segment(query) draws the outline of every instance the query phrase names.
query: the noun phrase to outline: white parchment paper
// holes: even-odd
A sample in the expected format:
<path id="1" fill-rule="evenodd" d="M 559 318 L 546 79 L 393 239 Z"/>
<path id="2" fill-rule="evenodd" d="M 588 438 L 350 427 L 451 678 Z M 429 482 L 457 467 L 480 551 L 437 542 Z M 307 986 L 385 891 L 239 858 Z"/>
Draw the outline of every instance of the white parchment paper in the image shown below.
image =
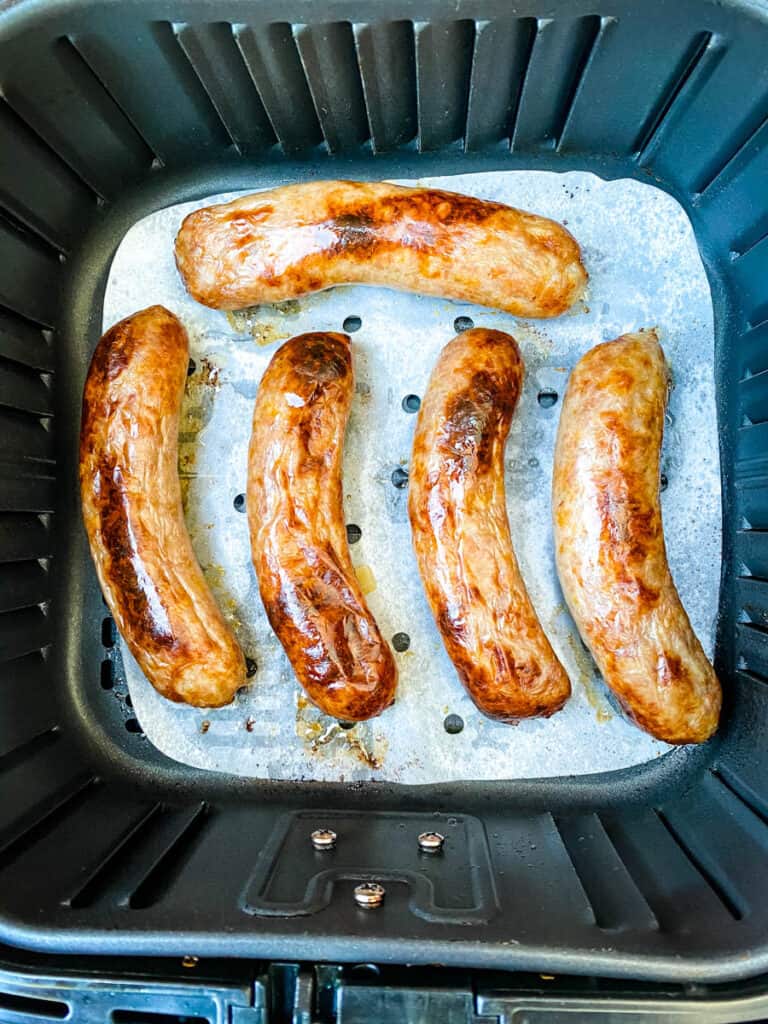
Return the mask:
<path id="1" fill-rule="evenodd" d="M 580 242 L 591 279 L 585 303 L 557 320 L 526 321 L 480 307 L 368 287 L 341 287 L 289 303 L 231 314 L 206 309 L 189 298 L 175 268 L 172 245 L 182 218 L 192 209 L 233 197 L 218 196 L 165 209 L 132 226 L 115 255 L 106 291 L 103 328 L 152 303 L 162 303 L 184 320 L 196 368 L 189 378 L 180 437 L 180 463 L 187 521 L 195 549 L 217 601 L 258 668 L 248 688 L 226 709 L 204 711 L 169 703 L 153 690 L 123 645 L 123 653 L 134 710 L 150 741 L 172 758 L 191 765 L 251 777 L 298 780 L 390 780 L 410 784 L 573 775 L 624 768 L 655 758 L 670 748 L 632 726 L 615 709 L 565 609 L 554 568 L 550 490 L 556 428 L 569 371 L 584 352 L 601 341 L 641 327 L 657 326 L 675 380 L 667 420 L 662 467 L 669 481 L 662 498 L 666 538 L 675 582 L 706 652 L 712 654 L 720 568 L 721 525 L 718 444 L 713 375 L 713 320 L 709 288 L 687 216 L 673 198 L 649 185 L 630 180 L 606 182 L 591 174 L 511 171 L 424 179 L 405 183 L 441 187 L 531 210 L 563 222 Z M 411 547 L 406 510 L 407 490 L 392 486 L 393 469 L 408 466 L 415 416 L 402 409 L 405 395 L 422 395 L 440 349 L 454 336 L 456 317 L 513 333 L 522 347 L 527 377 L 507 448 L 507 502 L 517 555 L 535 608 L 573 683 L 573 698 L 555 717 L 508 726 L 491 722 L 477 712 L 458 681 L 427 608 Z M 362 322 L 352 336 L 357 385 L 345 449 L 345 517 L 363 533 L 351 552 L 370 604 L 386 638 L 406 632 L 411 647 L 396 655 L 400 676 L 396 704 L 378 719 L 346 730 L 308 704 L 265 617 L 251 563 L 246 516 L 235 504 L 246 488 L 246 462 L 253 402 L 262 374 L 281 340 L 309 330 L 342 330 L 349 316 Z M 445 732 L 446 715 L 460 715 L 465 725 L 458 735 Z M 555 405 L 541 405 L 541 391 L 557 393 Z"/>

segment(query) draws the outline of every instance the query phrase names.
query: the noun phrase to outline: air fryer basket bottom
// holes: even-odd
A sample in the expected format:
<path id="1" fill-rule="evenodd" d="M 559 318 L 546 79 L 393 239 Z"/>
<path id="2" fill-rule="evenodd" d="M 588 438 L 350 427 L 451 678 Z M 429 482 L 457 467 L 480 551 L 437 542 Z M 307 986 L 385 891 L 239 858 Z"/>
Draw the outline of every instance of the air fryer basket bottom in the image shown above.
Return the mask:
<path id="1" fill-rule="evenodd" d="M 193 709 L 160 697 L 122 643 L 118 642 L 134 716 L 153 745 L 174 760 L 196 767 L 271 780 L 366 781 L 416 785 L 594 774 L 640 765 L 672 750 L 670 746 L 639 730 L 622 714 L 587 655 L 565 605 L 555 574 L 550 491 L 557 423 L 569 371 L 587 349 L 628 329 L 656 325 L 673 375 L 662 454 L 664 531 L 671 569 L 684 606 L 709 658 L 713 653 L 721 564 L 721 498 L 713 367 L 714 333 L 710 290 L 687 215 L 669 194 L 638 180 L 604 181 L 592 174 L 517 171 L 418 179 L 419 183 L 507 203 L 566 222 L 581 246 L 591 276 L 587 295 L 567 316 L 530 322 L 478 306 L 372 287 L 342 287 L 234 315 L 200 306 L 186 291 L 174 261 L 174 239 L 184 217 L 199 203 L 166 208 L 134 225 L 121 242 L 110 269 L 104 297 L 103 330 L 148 304 L 162 303 L 188 326 L 193 364 L 181 416 L 179 460 L 187 526 L 212 591 L 256 668 L 248 686 L 226 709 Z M 409 463 L 415 418 L 405 398 L 420 400 L 441 348 L 455 335 L 458 321 L 513 333 L 525 360 L 525 379 L 506 451 L 505 486 L 514 546 L 533 604 L 572 682 L 573 696 L 558 715 L 510 726 L 481 716 L 459 682 L 426 603 L 411 544 L 407 488 L 394 473 Z M 283 340 L 307 331 L 344 329 L 350 319 L 356 389 L 344 447 L 344 512 L 359 533 L 350 551 L 383 636 L 405 638 L 407 651 L 396 651 L 399 676 L 395 705 L 375 720 L 346 729 L 307 702 L 263 610 L 252 564 L 243 497 L 254 395 L 263 372 Z M 444 726 L 449 714 L 460 720 L 449 734 Z M 204 205 L 234 197 L 206 197 Z"/>
<path id="2" fill-rule="evenodd" d="M 6 943 L 68 953 L 179 954 L 431 963 L 674 979 L 743 977 L 766 969 L 768 914 L 761 892 L 768 862 L 765 772 L 768 538 L 764 425 L 768 418 L 766 115 L 765 23 L 747 6 L 604 4 L 599 16 L 580 3 L 552 4 L 549 13 L 480 2 L 449 22 L 441 5 L 412 4 L 405 10 L 339 0 L 334 5 L 184 4 L 184 22 L 170 4 L 36 6 L 18 2 L 0 13 L 0 151 L 15 155 L 0 167 L 0 414 L 3 444 L 0 526 L 3 682 L 0 695 L 0 932 Z M 79 519 L 75 462 L 82 378 L 101 326 L 102 296 L 111 256 L 128 227 L 153 209 L 222 191 L 316 177 L 393 178 L 519 167 L 592 170 L 606 177 L 647 177 L 673 193 L 692 218 L 713 291 L 724 504 L 724 569 L 717 662 L 729 703 L 720 737 L 705 749 L 680 749 L 650 765 L 605 777 L 417 787 L 252 782 L 198 772 L 167 760 L 152 749 L 114 694 L 123 684 L 113 665 L 114 635 L 92 572 Z M 449 835 L 450 858 L 420 858 L 414 836 L 436 822 Z M 377 878 L 388 890 L 383 908 L 366 914 L 351 899 L 355 883 Z M 307 837 L 320 824 L 342 835 L 335 864 L 319 860 Z M 372 132 L 376 150 L 400 147 L 375 156 L 358 146 Z M 275 136 L 286 150 L 304 149 L 303 159 L 290 159 L 274 148 Z"/>

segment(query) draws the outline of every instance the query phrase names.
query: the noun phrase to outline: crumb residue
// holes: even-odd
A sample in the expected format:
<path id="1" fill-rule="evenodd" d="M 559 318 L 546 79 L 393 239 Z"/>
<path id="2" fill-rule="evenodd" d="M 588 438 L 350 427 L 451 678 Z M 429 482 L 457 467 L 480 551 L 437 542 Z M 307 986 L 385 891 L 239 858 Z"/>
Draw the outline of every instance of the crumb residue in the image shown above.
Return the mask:
<path id="1" fill-rule="evenodd" d="M 274 304 L 273 308 L 279 313 L 284 316 L 297 316 L 301 311 L 301 302 L 297 299 L 289 299 Z"/>
<path id="2" fill-rule="evenodd" d="M 204 574 L 208 582 L 214 587 L 224 583 L 226 571 L 222 565 L 215 563 L 204 567 Z"/>
<path id="3" fill-rule="evenodd" d="M 283 318 L 289 316 L 296 316 L 300 311 L 298 300 L 289 300 L 266 307 L 257 306 L 235 311 L 226 311 L 226 318 L 231 328 L 238 334 L 250 334 L 258 346 L 266 346 L 291 337 L 293 332 L 285 330 L 285 325 L 274 317 Z"/>
<path id="4" fill-rule="evenodd" d="M 262 346 L 273 344 L 275 342 L 288 339 L 291 335 L 290 332 L 281 331 L 273 324 L 266 322 L 257 322 L 250 326 L 250 334 L 257 345 Z"/>
<path id="5" fill-rule="evenodd" d="M 388 746 L 386 738 L 382 735 L 373 733 L 373 725 L 369 722 L 356 723 L 352 729 L 342 728 L 339 722 L 325 715 L 301 693 L 297 700 L 296 723 L 296 735 L 303 741 L 305 748 L 309 753 L 341 766 L 357 762 L 375 771 L 383 766 Z"/>
<path id="6" fill-rule="evenodd" d="M 191 443 L 209 422 L 213 414 L 215 392 L 221 385 L 221 372 L 219 367 L 213 363 L 209 357 L 205 356 L 200 360 L 194 373 L 187 377 L 184 400 L 182 406 L 179 428 L 179 443 Z"/>
<path id="7" fill-rule="evenodd" d="M 179 479 L 183 514 L 186 519 L 189 513 L 189 494 L 191 482 L 196 476 L 193 474 L 183 474 L 179 473 Z"/>

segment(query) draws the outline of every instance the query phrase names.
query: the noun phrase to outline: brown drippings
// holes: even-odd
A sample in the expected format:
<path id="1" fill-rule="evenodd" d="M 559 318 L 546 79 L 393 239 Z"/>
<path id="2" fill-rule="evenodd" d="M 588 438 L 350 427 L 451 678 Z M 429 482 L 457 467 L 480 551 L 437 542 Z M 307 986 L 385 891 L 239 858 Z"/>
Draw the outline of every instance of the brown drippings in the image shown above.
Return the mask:
<path id="1" fill-rule="evenodd" d="M 226 311 L 225 315 L 231 328 L 239 334 L 250 334 L 254 341 L 260 346 L 265 346 L 291 337 L 293 332 L 286 331 L 283 324 L 273 322 L 267 319 L 268 314 L 276 313 L 283 317 L 292 317 L 298 315 L 301 310 L 300 303 L 294 298 L 265 307 L 258 305 L 235 311 Z"/>
<path id="2" fill-rule="evenodd" d="M 182 407 L 179 429 L 179 444 L 192 442 L 210 420 L 213 413 L 214 393 L 221 385 L 221 370 L 206 356 L 200 362 L 199 370 L 187 378 L 184 401 Z"/>
<path id="3" fill-rule="evenodd" d="M 367 565 L 360 565 L 355 567 L 355 572 L 363 594 L 367 595 L 373 592 L 377 586 L 377 582 L 374 574 L 371 568 Z"/>
<path id="4" fill-rule="evenodd" d="M 374 736 L 369 723 L 357 723 L 354 729 L 345 729 L 336 721 L 322 714 L 307 698 L 303 693 L 297 696 L 296 734 L 304 743 L 305 747 L 311 755 L 327 758 L 335 758 L 345 761 L 351 756 L 373 770 L 378 770 L 383 766 L 388 744 L 384 736 Z"/>
<path id="5" fill-rule="evenodd" d="M 594 670 L 591 658 L 578 641 L 570 634 L 567 641 L 576 661 L 579 674 L 579 678 L 588 702 L 595 712 L 595 718 L 599 724 L 603 724 L 613 719 L 613 712 L 606 706 L 604 697 L 594 685 Z"/>
<path id="6" fill-rule="evenodd" d="M 358 758 L 363 763 L 373 770 L 378 770 L 383 767 L 385 753 L 388 745 L 386 740 L 382 738 L 378 743 L 379 749 L 376 753 L 372 751 L 367 750 L 360 739 L 353 737 L 348 737 L 348 745 L 350 749 Z"/>
<path id="7" fill-rule="evenodd" d="M 249 328 L 249 332 L 258 346 L 266 346 L 278 341 L 285 340 L 291 336 L 290 332 L 280 331 L 276 325 L 263 321 L 252 324 Z"/>

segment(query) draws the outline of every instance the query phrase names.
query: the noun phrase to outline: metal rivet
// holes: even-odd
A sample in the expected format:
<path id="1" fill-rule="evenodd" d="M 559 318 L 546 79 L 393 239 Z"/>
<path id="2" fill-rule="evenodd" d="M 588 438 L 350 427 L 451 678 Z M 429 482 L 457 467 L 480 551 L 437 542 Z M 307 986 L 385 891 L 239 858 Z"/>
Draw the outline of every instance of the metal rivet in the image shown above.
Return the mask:
<path id="1" fill-rule="evenodd" d="M 357 885 L 354 890 L 354 897 L 357 904 L 362 907 L 369 908 L 374 908 L 380 906 L 384 900 L 385 890 L 383 886 L 374 882 L 368 882 Z"/>
<path id="2" fill-rule="evenodd" d="M 196 967 L 199 963 L 199 957 L 192 955 L 187 955 L 182 958 L 181 965 L 185 968 L 192 968 Z"/>
<path id="3" fill-rule="evenodd" d="M 335 846 L 337 839 L 337 833 L 330 829 L 317 829 L 310 834 L 311 841 L 314 848 L 321 851 L 330 849 Z"/>
<path id="4" fill-rule="evenodd" d="M 431 853 L 441 852 L 446 838 L 441 834 L 437 832 L 423 832 L 418 837 L 418 844 L 421 851 Z"/>

